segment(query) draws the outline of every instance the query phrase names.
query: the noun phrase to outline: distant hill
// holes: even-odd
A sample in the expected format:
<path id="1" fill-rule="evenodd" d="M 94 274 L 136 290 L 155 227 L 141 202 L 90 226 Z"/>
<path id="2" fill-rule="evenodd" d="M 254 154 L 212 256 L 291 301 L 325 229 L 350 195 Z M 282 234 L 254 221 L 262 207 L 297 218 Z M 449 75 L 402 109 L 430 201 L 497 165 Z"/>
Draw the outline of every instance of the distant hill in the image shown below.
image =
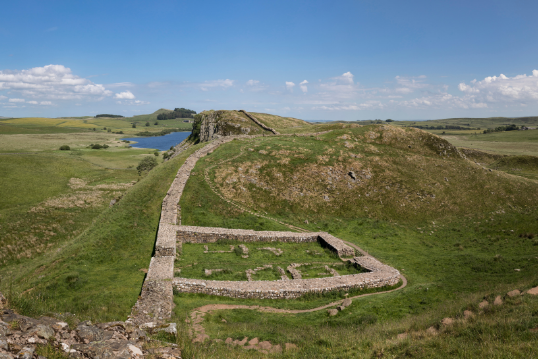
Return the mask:
<path id="1" fill-rule="evenodd" d="M 458 126 L 470 128 L 479 128 L 482 130 L 495 128 L 501 126 L 513 125 L 522 126 L 529 126 L 534 127 L 538 126 L 538 116 L 529 116 L 525 117 L 501 117 L 479 118 L 454 118 L 434 120 L 418 121 L 395 121 L 393 124 L 409 126 L 423 126 L 421 127 L 431 126 L 435 127 L 440 126 Z"/>
<path id="2" fill-rule="evenodd" d="M 132 121 L 153 121 L 157 120 L 157 116 L 160 114 L 173 112 L 173 110 L 170 110 L 162 108 L 150 114 L 147 114 L 134 116 L 129 118 L 128 119 Z"/>

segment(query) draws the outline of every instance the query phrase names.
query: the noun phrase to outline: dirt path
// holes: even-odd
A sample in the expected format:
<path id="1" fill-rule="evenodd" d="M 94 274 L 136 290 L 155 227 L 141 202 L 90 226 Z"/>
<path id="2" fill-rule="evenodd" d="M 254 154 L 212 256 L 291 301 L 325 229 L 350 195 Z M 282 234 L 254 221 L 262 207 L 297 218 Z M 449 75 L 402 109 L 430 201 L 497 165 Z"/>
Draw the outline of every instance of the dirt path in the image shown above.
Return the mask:
<path id="1" fill-rule="evenodd" d="M 343 299 L 321 306 L 309 309 L 296 310 L 275 308 L 273 307 L 224 304 L 211 304 L 193 309 L 190 314 L 190 319 L 192 326 L 193 342 L 202 342 L 205 340 L 210 338 L 206 333 L 202 323 L 206 314 L 216 310 L 234 310 L 238 309 L 255 310 L 261 312 L 287 314 L 297 314 L 314 312 L 341 305 L 344 299 Z M 401 274 L 402 285 L 397 288 L 382 292 L 362 294 L 347 298 L 352 300 L 355 299 L 369 296 L 390 293 L 402 289 L 407 285 L 407 279 Z"/>

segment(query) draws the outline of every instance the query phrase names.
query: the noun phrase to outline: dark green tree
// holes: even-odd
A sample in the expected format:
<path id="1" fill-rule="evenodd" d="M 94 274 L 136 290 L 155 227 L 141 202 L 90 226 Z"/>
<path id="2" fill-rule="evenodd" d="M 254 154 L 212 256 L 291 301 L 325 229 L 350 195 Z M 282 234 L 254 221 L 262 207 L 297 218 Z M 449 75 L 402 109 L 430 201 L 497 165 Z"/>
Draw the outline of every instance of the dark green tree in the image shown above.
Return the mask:
<path id="1" fill-rule="evenodd" d="M 137 169 L 139 175 L 140 175 L 144 172 L 148 172 L 156 166 L 157 166 L 157 161 L 155 157 L 153 156 L 145 156 L 139 163 L 136 169 Z"/>

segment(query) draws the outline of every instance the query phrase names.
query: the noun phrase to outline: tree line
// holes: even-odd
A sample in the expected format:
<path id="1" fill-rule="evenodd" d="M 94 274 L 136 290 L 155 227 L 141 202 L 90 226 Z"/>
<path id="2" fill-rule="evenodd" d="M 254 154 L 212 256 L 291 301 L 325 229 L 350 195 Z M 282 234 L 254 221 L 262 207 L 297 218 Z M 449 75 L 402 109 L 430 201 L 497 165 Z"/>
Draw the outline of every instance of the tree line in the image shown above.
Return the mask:
<path id="1" fill-rule="evenodd" d="M 518 130 L 520 129 L 519 126 L 518 126 L 514 124 L 510 124 L 510 125 L 496 127 L 496 128 L 484 130 L 483 133 L 486 134 L 486 133 L 499 132 L 509 131 Z"/>
<path id="2" fill-rule="evenodd" d="M 166 113 L 159 114 L 157 117 L 157 120 L 164 120 L 180 118 L 193 118 L 193 117 L 196 113 L 195 111 L 183 108 L 175 108 L 174 111 Z"/>
<path id="3" fill-rule="evenodd" d="M 482 128 L 477 128 L 467 127 L 455 125 L 440 125 L 436 126 L 424 125 L 414 125 L 410 127 L 421 129 L 436 130 L 446 130 L 444 129 L 451 130 L 479 130 Z"/>
<path id="4" fill-rule="evenodd" d="M 121 118 L 125 117 L 120 115 L 104 114 L 99 114 L 94 117 L 96 118 L 104 117 L 113 118 Z"/>

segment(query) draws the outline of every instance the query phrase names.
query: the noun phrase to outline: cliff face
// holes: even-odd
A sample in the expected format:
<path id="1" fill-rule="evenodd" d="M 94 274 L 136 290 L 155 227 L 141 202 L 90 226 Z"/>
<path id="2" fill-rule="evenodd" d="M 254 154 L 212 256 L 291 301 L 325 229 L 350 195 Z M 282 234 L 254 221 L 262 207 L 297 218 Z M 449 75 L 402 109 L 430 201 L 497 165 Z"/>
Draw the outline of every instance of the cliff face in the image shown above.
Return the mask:
<path id="1" fill-rule="evenodd" d="M 207 142 L 224 136 L 237 135 L 255 135 L 269 132 L 256 123 L 248 117 L 243 112 L 222 110 L 216 111 L 210 110 L 212 111 L 205 111 L 195 116 L 192 135 L 193 137 L 201 142 Z"/>

